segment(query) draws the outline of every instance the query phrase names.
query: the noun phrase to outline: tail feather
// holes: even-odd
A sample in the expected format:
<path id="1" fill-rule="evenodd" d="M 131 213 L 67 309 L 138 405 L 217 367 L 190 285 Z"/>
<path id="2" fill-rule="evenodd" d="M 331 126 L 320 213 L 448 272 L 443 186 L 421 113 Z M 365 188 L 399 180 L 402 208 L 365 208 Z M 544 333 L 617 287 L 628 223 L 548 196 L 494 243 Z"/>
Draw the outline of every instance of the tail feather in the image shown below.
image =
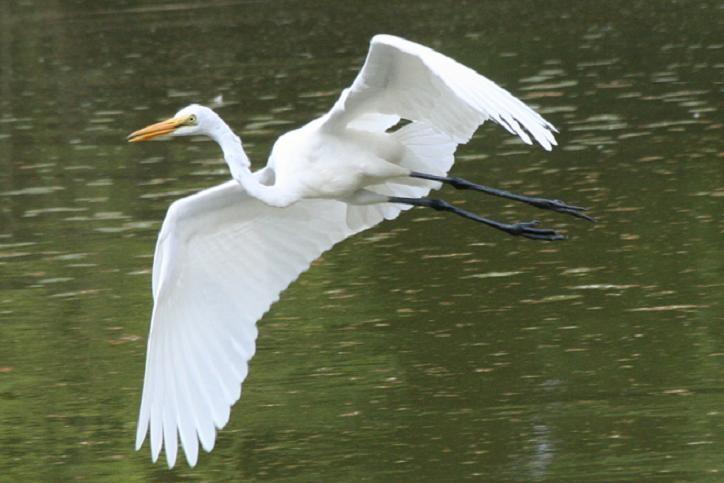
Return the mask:
<path id="1" fill-rule="evenodd" d="M 422 122 L 413 122 L 399 129 L 391 135 L 406 148 L 399 165 L 413 171 L 443 176 L 447 174 L 454 162 L 454 153 L 458 145 L 449 135 L 441 133 L 432 127 Z M 347 222 L 352 230 L 359 231 L 372 227 L 385 219 L 394 219 L 404 210 L 411 209 L 410 205 L 390 204 L 381 205 L 348 205 Z M 441 184 L 437 182 L 415 178 L 409 178 L 395 182 L 388 181 L 382 184 L 369 187 L 370 190 L 383 195 L 418 198 L 426 196 L 432 189 L 439 189 Z"/>
<path id="2" fill-rule="evenodd" d="M 392 135 L 407 148 L 407 152 L 399 164 L 414 171 L 426 172 L 430 174 L 443 175 L 447 173 L 454 163 L 454 153 L 458 144 L 449 136 L 436 130 L 425 123 L 415 122 L 402 127 Z"/>

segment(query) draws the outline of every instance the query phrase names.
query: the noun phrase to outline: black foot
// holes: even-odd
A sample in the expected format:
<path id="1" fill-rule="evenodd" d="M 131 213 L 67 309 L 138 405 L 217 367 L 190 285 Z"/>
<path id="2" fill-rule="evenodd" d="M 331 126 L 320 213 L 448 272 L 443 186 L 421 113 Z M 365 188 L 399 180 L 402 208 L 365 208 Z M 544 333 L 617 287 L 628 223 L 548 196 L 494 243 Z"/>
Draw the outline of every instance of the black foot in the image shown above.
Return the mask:
<path id="1" fill-rule="evenodd" d="M 588 210 L 582 207 L 573 206 L 569 205 L 562 201 L 558 200 L 552 200 L 543 198 L 527 197 L 518 195 L 522 198 L 519 200 L 541 209 L 545 209 L 574 216 L 592 222 L 596 220 L 583 212 Z"/>
<path id="2" fill-rule="evenodd" d="M 528 222 L 523 222 L 507 225 L 503 225 L 499 229 L 503 230 L 512 235 L 525 237 L 530 239 L 554 241 L 559 240 L 566 240 L 565 236 L 551 229 L 540 229 L 534 228 L 540 224 L 539 220 L 535 220 Z"/>

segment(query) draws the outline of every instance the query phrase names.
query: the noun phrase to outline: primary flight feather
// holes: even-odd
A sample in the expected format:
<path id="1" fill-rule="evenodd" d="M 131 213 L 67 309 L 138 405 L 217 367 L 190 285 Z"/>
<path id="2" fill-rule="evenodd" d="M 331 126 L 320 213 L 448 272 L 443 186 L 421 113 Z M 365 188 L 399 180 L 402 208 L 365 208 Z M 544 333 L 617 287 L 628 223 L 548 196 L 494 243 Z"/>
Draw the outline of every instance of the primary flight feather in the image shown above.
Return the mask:
<path id="1" fill-rule="evenodd" d="M 174 202 L 169 209 L 157 240 L 152 277 L 153 308 L 136 444 L 139 449 L 150 429 L 151 456 L 155 462 L 164 446 L 169 467 L 175 465 L 179 439 L 190 466 L 197 464 L 199 442 L 206 451 L 213 449 L 216 431 L 227 423 L 231 406 L 238 400 L 250 359 L 254 354 L 258 320 L 310 263 L 338 242 L 416 205 L 454 213 L 516 236 L 555 241 L 563 237 L 553 230 L 535 228 L 536 222 L 504 224 L 425 196 L 442 183 L 526 202 L 534 206 L 590 219 L 581 209 L 558 201 L 517 195 L 447 176 L 457 145 L 468 141 L 480 124 L 491 119 L 530 145 L 534 140 L 547 150 L 556 144 L 553 126 L 508 92 L 472 70 L 427 47 L 388 34 L 373 37 L 367 59 L 350 88 L 344 90 L 330 112 L 304 126 L 281 136 L 273 147 L 266 167 L 252 173 L 240 140 L 213 110 L 197 105 L 187 106 L 170 119 L 131 133 L 129 141 L 142 141 L 159 136 L 207 135 L 220 145 L 233 179 Z M 402 119 L 412 121 L 399 129 L 389 130 Z"/>

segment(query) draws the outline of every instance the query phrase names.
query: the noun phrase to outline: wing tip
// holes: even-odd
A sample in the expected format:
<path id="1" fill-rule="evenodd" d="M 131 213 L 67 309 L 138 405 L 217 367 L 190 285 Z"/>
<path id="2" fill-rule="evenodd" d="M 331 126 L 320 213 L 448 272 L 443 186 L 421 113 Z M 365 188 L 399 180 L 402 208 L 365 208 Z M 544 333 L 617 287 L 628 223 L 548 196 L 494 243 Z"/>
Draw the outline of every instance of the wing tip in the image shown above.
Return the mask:
<path id="1" fill-rule="evenodd" d="M 171 469 L 175 466 L 176 460 L 176 455 L 177 457 L 176 451 L 169 451 L 169 449 L 167 446 L 166 451 L 166 457 L 168 468 Z"/>
<path id="2" fill-rule="evenodd" d="M 197 428 L 198 438 L 201 444 L 201 447 L 208 453 L 212 451 L 215 445 L 216 429 L 212 422 L 210 431 L 205 431 L 201 428 Z"/>
<path id="3" fill-rule="evenodd" d="M 549 125 L 544 126 L 544 130 L 541 136 L 534 136 L 539 144 L 547 151 L 552 151 L 553 147 L 558 145 L 556 138 L 555 140 L 554 132 L 558 132 L 553 125 L 547 124 Z"/>
<path id="4" fill-rule="evenodd" d="M 182 445 L 188 466 L 191 468 L 195 467 L 198 461 L 198 444 L 192 449 L 187 447 L 187 445 L 182 444 Z"/>
<path id="5" fill-rule="evenodd" d="M 135 444 L 135 449 L 136 451 L 140 450 L 145 440 L 146 436 L 148 432 L 148 420 L 147 418 L 144 420 L 139 420 L 137 427 L 136 437 Z"/>
<path id="6" fill-rule="evenodd" d="M 151 458 L 153 463 L 156 463 L 158 460 L 160 454 L 161 448 L 160 444 L 159 446 L 158 446 L 154 448 L 152 446 L 151 454 Z"/>

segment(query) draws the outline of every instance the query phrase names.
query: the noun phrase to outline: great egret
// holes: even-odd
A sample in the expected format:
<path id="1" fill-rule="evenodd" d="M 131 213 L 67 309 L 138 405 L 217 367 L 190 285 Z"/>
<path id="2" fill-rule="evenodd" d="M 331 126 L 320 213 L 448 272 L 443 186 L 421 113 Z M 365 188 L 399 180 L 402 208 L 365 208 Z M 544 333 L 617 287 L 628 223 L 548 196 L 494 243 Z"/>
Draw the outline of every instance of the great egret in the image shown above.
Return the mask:
<path id="1" fill-rule="evenodd" d="M 533 137 L 546 151 L 556 144 L 553 126 L 511 94 L 483 76 L 430 48 L 390 35 L 375 35 L 362 70 L 327 114 L 277 139 L 265 168 L 252 172 L 240 139 L 211 109 L 194 104 L 182 109 L 172 118 L 129 134 L 131 143 L 161 136 L 207 135 L 219 144 L 234 179 L 171 203 L 161 229 L 155 252 L 152 276 L 153 307 L 142 399 L 135 448 L 140 449 L 150 425 L 151 452 L 154 463 L 164 445 L 169 468 L 175 465 L 179 437 L 190 467 L 197 463 L 199 440 L 206 451 L 213 449 L 216 430 L 227 423 L 231 406 L 240 398 L 240 388 L 255 350 L 256 323 L 285 289 L 323 252 L 340 241 L 416 205 L 452 212 L 512 234 L 534 239 L 557 240 L 563 237 L 553 230 L 535 228 L 536 222 L 503 224 L 424 196 L 445 182 L 459 189 L 473 189 L 588 219 L 581 209 L 559 201 L 521 196 L 447 176 L 457 145 L 468 141 L 479 125 L 490 118 L 530 145 Z M 394 130 L 401 119 L 412 121 Z"/>

